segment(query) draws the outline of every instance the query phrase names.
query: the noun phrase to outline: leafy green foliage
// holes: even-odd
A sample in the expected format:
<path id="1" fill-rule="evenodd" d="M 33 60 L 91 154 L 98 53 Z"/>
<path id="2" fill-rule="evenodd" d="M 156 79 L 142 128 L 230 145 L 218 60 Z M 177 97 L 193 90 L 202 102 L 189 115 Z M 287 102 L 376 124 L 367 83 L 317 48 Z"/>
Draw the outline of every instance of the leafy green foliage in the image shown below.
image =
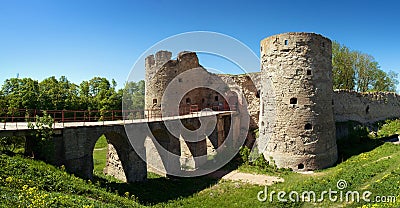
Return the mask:
<path id="1" fill-rule="evenodd" d="M 54 149 L 52 140 L 53 130 L 52 126 L 54 122 L 53 118 L 45 112 L 42 117 L 36 115 L 36 119 L 35 123 L 28 122 L 28 128 L 33 130 L 30 136 L 27 136 L 27 140 L 28 146 L 33 149 L 25 149 L 25 153 L 39 159 L 45 160 L 45 161 L 49 160 L 53 154 Z"/>
<path id="2" fill-rule="evenodd" d="M 142 80 L 138 82 L 137 83 L 133 82 L 126 83 L 124 88 L 123 91 L 124 101 L 123 103 L 124 109 L 129 110 L 144 110 L 145 100 L 145 82 Z M 129 114 L 129 119 L 139 118 L 143 118 L 144 116 L 144 112 L 133 112 Z"/>
<path id="3" fill-rule="evenodd" d="M 357 51 L 352 51 L 347 47 L 336 42 L 333 42 L 332 47 L 333 84 L 334 89 L 342 89 L 355 90 L 359 92 L 374 91 L 396 91 L 396 87 L 398 83 L 397 77 L 397 73 L 390 71 L 387 73 L 380 69 L 378 62 L 374 58 L 373 56 Z"/>
<path id="4" fill-rule="evenodd" d="M 332 42 L 332 54 L 333 76 L 333 83 L 334 89 L 354 89 L 355 85 L 355 72 L 352 67 L 352 62 L 353 56 L 351 53 L 349 48 L 336 42 Z"/>
<path id="5" fill-rule="evenodd" d="M 21 136 L 14 136 L 10 137 L 0 137 L 0 152 L 7 152 L 5 153 L 17 152 L 21 153 L 21 151 L 24 147 L 25 141 L 25 137 Z"/>
<path id="6" fill-rule="evenodd" d="M 398 119 L 394 119 L 396 120 L 389 120 L 385 121 L 379 130 L 378 129 L 377 136 L 378 138 L 387 137 L 394 135 L 399 135 L 400 133 L 400 120 Z"/>
<path id="7" fill-rule="evenodd" d="M 267 174 L 265 173 L 276 175 L 277 173 L 281 173 L 291 170 L 289 169 L 282 168 L 278 168 L 271 157 L 269 161 L 266 160 L 262 154 L 253 153 L 247 146 L 244 146 L 240 148 L 239 153 L 241 161 L 242 164 L 238 167 L 239 170 L 245 172 L 258 173 L 263 174 Z M 256 155 L 250 155 L 252 154 L 258 154 Z M 256 151 L 253 152 L 257 152 L 257 149 Z"/>
<path id="8" fill-rule="evenodd" d="M 28 123 L 28 128 L 29 128 L 35 131 L 33 131 L 33 135 L 41 141 L 45 141 L 50 139 L 53 133 L 53 131 L 52 126 L 54 122 L 53 118 L 49 115 L 48 115 L 46 111 L 45 111 L 43 116 L 36 116 L 36 118 L 35 123 L 29 122 Z"/>
<path id="9" fill-rule="evenodd" d="M 122 98 L 126 95 L 126 102 L 124 104 L 126 109 L 135 110 L 144 110 L 144 81 L 126 83 L 123 89 L 116 90 L 117 83 L 113 80 L 110 81 L 105 78 L 99 77 L 94 77 L 88 81 L 84 81 L 78 85 L 71 82 L 63 75 L 58 79 L 52 76 L 40 82 L 27 78 L 20 79 L 16 78 L 7 79 L 1 88 L 0 93 L 0 116 L 10 115 L 19 116 L 25 116 L 16 114 L 17 109 L 61 110 L 100 110 L 100 112 L 95 116 L 99 118 L 107 116 L 105 110 L 122 110 Z"/>
<path id="10" fill-rule="evenodd" d="M 242 146 L 239 151 L 239 156 L 240 154 L 241 160 L 242 160 L 244 164 L 249 164 L 249 158 L 251 150 L 246 146 Z"/>
<path id="11" fill-rule="evenodd" d="M 6 105 L 10 110 L 15 109 L 33 109 L 37 106 L 38 102 L 37 97 L 38 97 L 39 87 L 38 82 L 29 78 L 17 79 L 19 78 L 12 78 L 6 80 L 2 88 L 2 93 L 7 104 Z"/>

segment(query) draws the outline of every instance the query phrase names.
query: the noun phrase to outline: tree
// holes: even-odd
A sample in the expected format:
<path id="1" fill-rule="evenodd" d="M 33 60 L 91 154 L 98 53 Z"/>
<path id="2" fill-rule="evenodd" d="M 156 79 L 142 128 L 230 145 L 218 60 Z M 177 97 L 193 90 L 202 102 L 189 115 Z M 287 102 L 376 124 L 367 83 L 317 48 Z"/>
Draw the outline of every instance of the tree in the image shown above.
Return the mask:
<path id="1" fill-rule="evenodd" d="M 96 116 L 100 116 L 102 120 L 106 116 L 111 116 L 111 112 L 106 112 L 106 110 L 122 110 L 122 99 L 123 91 L 116 91 L 117 84 L 115 80 L 109 81 L 105 78 L 99 77 L 95 77 L 88 81 L 84 81 L 80 84 L 79 89 L 80 103 L 81 109 L 94 110 L 92 109 L 100 110 L 100 113 L 97 113 Z"/>
<path id="2" fill-rule="evenodd" d="M 398 83 L 396 72 L 390 71 L 387 73 L 381 69 L 378 63 L 373 56 L 357 51 L 353 51 L 348 48 L 347 47 L 336 42 L 333 42 L 332 47 L 333 85 L 334 89 L 342 89 L 355 90 L 359 92 L 374 91 L 396 91 L 396 87 Z"/>
<path id="3" fill-rule="evenodd" d="M 0 137 L 0 151 L 9 154 L 14 154 L 11 152 L 14 152 L 16 150 L 24 147 L 25 139 L 25 137 L 21 136 L 12 136 L 8 137 Z"/>
<path id="4" fill-rule="evenodd" d="M 4 96 L 2 91 L 0 89 L 0 117 L 3 117 L 5 115 L 7 107 L 7 102 L 6 104 L 5 96 Z M 0 121 L 1 123 L 1 119 Z"/>
<path id="5" fill-rule="evenodd" d="M 374 77 L 373 81 L 371 84 L 371 89 L 368 91 L 396 91 L 396 87 L 398 83 L 397 77 L 397 73 L 393 72 L 394 71 L 389 71 L 389 73 L 385 73 L 385 72 L 379 69 L 375 71 L 373 75 Z"/>
<path id="6" fill-rule="evenodd" d="M 63 103 L 62 109 L 79 109 L 79 103 L 78 90 L 78 86 L 75 84 L 70 82 L 65 76 L 61 76 L 58 81 L 58 89 L 60 90 L 59 95 L 60 93 L 61 98 L 64 102 Z"/>
<path id="7" fill-rule="evenodd" d="M 336 89 L 347 89 L 351 90 L 354 89 L 355 73 L 354 68 L 353 70 L 354 60 L 354 56 L 346 46 L 342 45 L 341 45 L 337 42 L 333 42 L 332 45 L 332 55 L 333 77 L 333 87 Z"/>
<path id="8" fill-rule="evenodd" d="M 127 82 L 123 90 L 124 101 L 124 105 L 125 109 L 132 110 L 144 110 L 145 96 L 145 81 L 141 80 L 137 82 Z"/>
<path id="9" fill-rule="evenodd" d="M 90 102 L 89 87 L 89 82 L 87 81 L 83 81 L 79 86 L 79 95 L 80 99 L 79 108 L 83 110 L 83 109 L 87 110 L 91 110 Z"/>
<path id="10" fill-rule="evenodd" d="M 3 96 L 2 106 L 5 103 L 7 110 L 7 114 L 11 116 L 11 115 L 18 116 L 24 116 L 25 112 L 18 111 L 18 109 L 32 109 L 38 107 L 38 99 L 37 99 L 39 91 L 38 82 L 29 78 L 17 79 L 19 78 L 10 78 L 12 79 L 7 79 L 1 89 L 1 93 Z"/>
<path id="11" fill-rule="evenodd" d="M 39 98 L 41 105 L 40 104 L 40 109 L 47 110 L 58 110 L 63 109 L 64 103 L 64 101 L 61 96 L 60 91 L 58 80 L 53 76 L 45 79 L 41 82 L 39 84 L 40 91 Z"/>
<path id="12" fill-rule="evenodd" d="M 398 78 L 398 74 L 393 71 L 390 70 L 387 75 L 388 78 L 386 82 L 388 86 L 387 91 L 394 92 L 396 92 L 397 88 L 397 86 L 399 83 Z"/>
<path id="13" fill-rule="evenodd" d="M 385 74 L 385 72 L 381 71 L 378 64 L 372 56 L 367 54 L 364 54 L 360 52 L 353 52 L 355 60 L 353 61 L 355 62 L 354 66 L 356 74 L 356 91 L 361 92 L 365 92 L 371 89 L 372 85 L 372 83 L 376 81 L 376 80 L 380 74 L 378 73 L 382 73 Z"/>

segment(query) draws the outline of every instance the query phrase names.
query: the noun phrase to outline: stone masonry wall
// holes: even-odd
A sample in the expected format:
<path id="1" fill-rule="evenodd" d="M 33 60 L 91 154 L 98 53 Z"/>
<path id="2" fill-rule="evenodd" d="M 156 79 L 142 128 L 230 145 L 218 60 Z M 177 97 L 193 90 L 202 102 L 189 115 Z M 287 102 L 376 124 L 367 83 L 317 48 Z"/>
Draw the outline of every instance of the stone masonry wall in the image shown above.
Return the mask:
<path id="1" fill-rule="evenodd" d="M 387 92 L 374 92 L 360 93 L 352 91 L 344 90 L 335 90 L 333 95 L 334 109 L 334 113 L 335 121 L 337 122 L 356 121 L 362 123 L 371 123 L 391 118 L 400 117 L 400 95 L 395 93 Z"/>
<path id="2" fill-rule="evenodd" d="M 391 118 L 396 118 L 400 117 L 400 95 L 392 92 L 367 92 L 363 93 L 347 90 L 337 90 L 333 90 L 333 109 L 334 121 L 337 122 L 356 121 L 362 123 L 371 123 Z M 250 126 L 251 129 L 258 129 L 258 118 L 260 110 L 259 104 L 260 100 L 257 96 L 257 92 L 260 88 L 261 78 L 261 73 L 251 73 L 251 78 L 255 85 L 255 87 L 249 84 L 249 75 L 241 74 L 243 75 L 234 75 L 218 74 L 223 80 L 230 79 L 235 80 L 235 84 L 239 85 L 248 103 L 248 108 L 251 117 L 255 122 L 251 121 Z M 227 82 L 229 86 L 231 82 Z"/>
<path id="3" fill-rule="evenodd" d="M 145 109 L 150 109 L 156 111 L 161 108 L 162 103 L 162 99 L 165 90 L 170 83 L 176 76 L 185 71 L 195 68 L 200 67 L 198 59 L 196 54 L 192 52 L 182 52 L 178 54 L 177 60 L 170 60 L 172 53 L 168 51 L 160 51 L 155 54 L 155 56 L 151 55 L 146 58 L 145 65 L 146 70 L 145 89 Z"/>

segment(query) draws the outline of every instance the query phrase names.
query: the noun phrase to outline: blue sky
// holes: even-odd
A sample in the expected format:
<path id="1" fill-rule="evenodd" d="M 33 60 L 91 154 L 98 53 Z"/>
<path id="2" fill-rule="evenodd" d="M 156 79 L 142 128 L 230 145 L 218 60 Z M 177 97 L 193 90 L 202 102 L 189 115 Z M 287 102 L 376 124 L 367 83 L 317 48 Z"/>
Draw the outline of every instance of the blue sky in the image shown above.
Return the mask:
<path id="1" fill-rule="evenodd" d="M 400 43 L 399 39 L 400 4 L 396 1 L 340 1 L 305 0 L 301 1 L 193 1 L 189 0 L 181 1 L 119 1 L 87 0 L 83 1 L 67 0 L 0 0 L 0 84 L 7 78 L 16 77 L 17 72 L 22 77 L 29 77 L 40 80 L 50 76 L 64 76 L 76 83 L 98 76 L 116 80 L 120 87 L 126 80 L 131 69 L 137 58 L 154 44 L 170 36 L 189 31 L 214 31 L 234 37 L 250 47 L 259 56 L 259 43 L 263 38 L 280 33 L 294 31 L 316 32 L 356 50 L 373 55 L 385 71 L 392 70 L 400 73 Z"/>

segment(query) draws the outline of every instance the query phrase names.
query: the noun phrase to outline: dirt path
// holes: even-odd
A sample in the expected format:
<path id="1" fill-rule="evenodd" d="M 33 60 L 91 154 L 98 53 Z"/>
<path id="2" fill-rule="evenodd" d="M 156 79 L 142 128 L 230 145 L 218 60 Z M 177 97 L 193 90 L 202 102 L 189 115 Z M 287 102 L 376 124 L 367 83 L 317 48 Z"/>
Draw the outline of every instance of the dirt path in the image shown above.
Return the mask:
<path id="1" fill-rule="evenodd" d="M 275 183 L 282 182 L 284 182 L 284 179 L 279 177 L 257 174 L 245 173 L 235 170 L 231 172 L 225 171 L 217 171 L 209 175 L 211 177 L 216 178 L 220 178 L 226 180 L 234 181 L 238 181 L 251 184 L 264 186 L 265 185 L 271 185 Z"/>

